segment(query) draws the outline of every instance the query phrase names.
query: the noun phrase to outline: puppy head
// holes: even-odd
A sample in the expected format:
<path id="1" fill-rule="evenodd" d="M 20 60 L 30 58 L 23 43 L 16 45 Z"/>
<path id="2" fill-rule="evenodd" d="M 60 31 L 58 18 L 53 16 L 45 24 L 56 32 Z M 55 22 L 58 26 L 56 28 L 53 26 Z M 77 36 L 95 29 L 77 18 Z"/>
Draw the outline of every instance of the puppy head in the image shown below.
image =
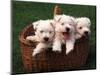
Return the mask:
<path id="1" fill-rule="evenodd" d="M 77 18 L 76 21 L 76 31 L 82 36 L 88 36 L 90 33 L 90 27 L 91 23 L 89 18 L 85 17 L 80 17 L 82 18 Z"/>
<path id="2" fill-rule="evenodd" d="M 36 37 L 37 35 L 39 39 L 41 42 L 48 42 L 52 41 L 52 40 L 54 37 L 55 29 L 54 31 L 53 21 L 51 20 L 40 20 L 38 21 L 33 23 L 33 27 L 36 29 L 35 33 Z"/>
<path id="3" fill-rule="evenodd" d="M 74 33 L 75 27 L 75 19 L 73 17 L 64 15 L 56 15 L 54 18 L 54 19 L 56 22 L 56 24 L 55 31 L 64 33 L 71 34 L 73 31 Z"/>

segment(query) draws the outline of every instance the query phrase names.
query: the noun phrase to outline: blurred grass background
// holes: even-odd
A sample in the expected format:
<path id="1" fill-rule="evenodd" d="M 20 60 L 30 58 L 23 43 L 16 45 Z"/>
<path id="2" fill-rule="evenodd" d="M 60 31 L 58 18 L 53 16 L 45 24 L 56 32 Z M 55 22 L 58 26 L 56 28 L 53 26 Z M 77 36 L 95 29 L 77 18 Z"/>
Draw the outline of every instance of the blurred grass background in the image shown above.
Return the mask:
<path id="1" fill-rule="evenodd" d="M 55 4 L 56 3 L 47 3 L 31 2 L 12 1 L 12 31 L 11 29 L 12 35 L 12 69 L 13 73 L 25 73 L 23 69 L 22 63 L 21 52 L 19 42 L 18 36 L 22 29 L 30 23 L 40 19 L 52 19 L 53 17 L 53 9 L 56 4 Z M 57 4 L 58 5 L 60 6 L 64 14 L 71 15 L 77 17 L 85 16 L 90 18 L 92 23 L 91 26 L 91 33 L 92 31 L 90 39 L 91 48 L 86 65 L 85 64 L 84 69 L 95 69 L 96 67 L 96 6 L 79 5 L 64 4 Z"/>

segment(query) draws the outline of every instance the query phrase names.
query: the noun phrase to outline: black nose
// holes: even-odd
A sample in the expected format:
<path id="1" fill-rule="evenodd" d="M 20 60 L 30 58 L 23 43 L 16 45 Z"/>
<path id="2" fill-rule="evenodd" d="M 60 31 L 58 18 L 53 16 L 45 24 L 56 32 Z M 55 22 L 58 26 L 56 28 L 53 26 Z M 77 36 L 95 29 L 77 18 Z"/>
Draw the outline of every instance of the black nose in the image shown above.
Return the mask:
<path id="1" fill-rule="evenodd" d="M 87 35 L 88 35 L 88 31 L 85 31 L 84 34 Z"/>
<path id="2" fill-rule="evenodd" d="M 66 28 L 66 31 L 69 32 L 70 30 L 70 28 Z"/>
<path id="3" fill-rule="evenodd" d="M 44 37 L 44 40 L 47 41 L 50 39 L 48 37 Z"/>

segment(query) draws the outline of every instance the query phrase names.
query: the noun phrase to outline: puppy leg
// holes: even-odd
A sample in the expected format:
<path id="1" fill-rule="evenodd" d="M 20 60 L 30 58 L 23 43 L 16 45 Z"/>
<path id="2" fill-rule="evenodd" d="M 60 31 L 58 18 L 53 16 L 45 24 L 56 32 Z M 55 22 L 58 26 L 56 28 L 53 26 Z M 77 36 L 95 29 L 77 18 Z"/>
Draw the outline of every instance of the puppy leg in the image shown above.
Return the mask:
<path id="1" fill-rule="evenodd" d="M 66 55 L 74 49 L 74 47 L 75 39 L 70 40 L 66 41 Z"/>
<path id="2" fill-rule="evenodd" d="M 39 43 L 33 51 L 32 57 L 33 56 L 34 56 L 39 53 L 44 49 L 46 48 L 46 45 L 43 43 Z"/>
<path id="3" fill-rule="evenodd" d="M 55 40 L 53 43 L 53 51 L 56 51 L 61 52 L 61 41 L 59 40 Z"/>
<path id="4" fill-rule="evenodd" d="M 32 40 L 30 41 L 36 40 L 36 36 L 27 36 L 26 39 L 28 40 Z"/>
<path id="5" fill-rule="evenodd" d="M 27 35 L 26 40 L 36 41 L 37 40 L 37 36 L 28 36 Z"/>

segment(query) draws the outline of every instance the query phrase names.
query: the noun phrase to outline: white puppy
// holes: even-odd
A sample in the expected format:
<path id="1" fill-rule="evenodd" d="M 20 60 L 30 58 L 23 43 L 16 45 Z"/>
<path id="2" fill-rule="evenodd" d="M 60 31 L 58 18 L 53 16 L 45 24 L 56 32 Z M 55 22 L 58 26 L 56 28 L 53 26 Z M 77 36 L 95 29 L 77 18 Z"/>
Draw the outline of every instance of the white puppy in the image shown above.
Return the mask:
<path id="1" fill-rule="evenodd" d="M 35 30 L 35 35 L 33 36 L 28 36 L 26 39 L 34 41 L 38 41 L 39 42 L 36 47 L 33 51 L 33 54 L 32 55 L 34 56 L 39 53 L 43 50 L 51 46 L 51 44 L 52 44 L 55 32 L 53 31 L 55 31 L 52 20 L 40 20 L 38 21 L 33 23 L 33 26 L 36 31 Z"/>
<path id="2" fill-rule="evenodd" d="M 90 34 L 90 27 L 91 23 L 89 18 L 85 17 L 80 17 L 82 18 L 76 18 L 76 39 L 78 39 L 84 36 L 86 37 L 87 36 Z"/>
<path id="3" fill-rule="evenodd" d="M 73 17 L 69 16 L 62 14 L 64 15 L 56 15 L 55 14 L 54 19 L 56 23 L 55 26 L 55 30 L 56 34 L 55 32 L 55 38 L 53 44 L 53 51 L 56 51 L 61 52 L 62 48 L 61 50 L 61 45 L 64 44 L 66 44 L 66 54 L 68 54 L 72 49 L 73 51 L 75 40 L 75 19 Z"/>

